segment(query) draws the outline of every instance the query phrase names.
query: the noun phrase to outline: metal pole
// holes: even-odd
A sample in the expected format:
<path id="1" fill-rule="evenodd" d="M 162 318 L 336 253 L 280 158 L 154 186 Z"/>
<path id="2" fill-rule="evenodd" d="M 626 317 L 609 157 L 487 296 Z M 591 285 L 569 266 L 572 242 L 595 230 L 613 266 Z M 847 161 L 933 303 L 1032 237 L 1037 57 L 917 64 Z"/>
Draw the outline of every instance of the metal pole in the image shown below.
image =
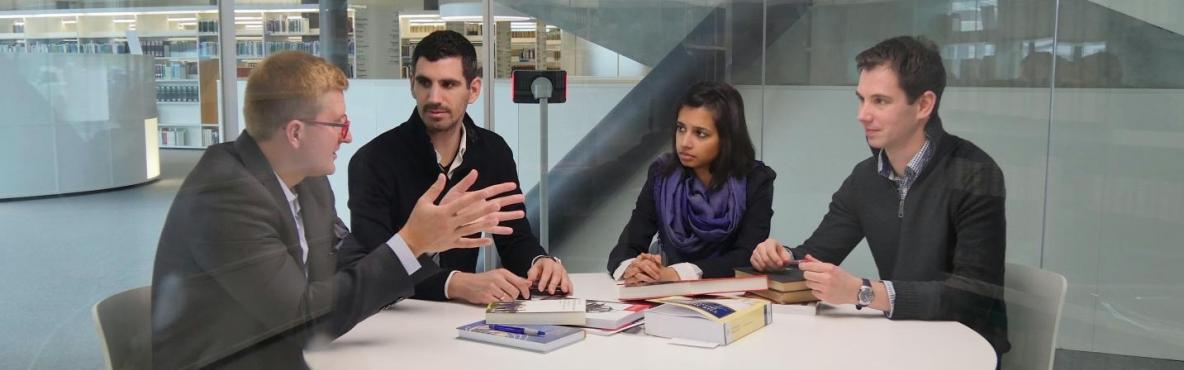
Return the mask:
<path id="1" fill-rule="evenodd" d="M 338 67 L 350 78 L 354 77 L 352 67 L 349 62 L 349 40 L 347 26 L 348 20 L 348 3 L 344 0 L 319 0 L 319 22 L 320 56 L 330 63 Z"/>
<path id="2" fill-rule="evenodd" d="M 492 0 L 482 0 L 483 16 L 482 41 L 485 51 L 485 57 L 482 63 L 482 92 L 484 96 L 484 127 L 489 131 L 494 131 L 494 101 L 495 97 L 493 91 L 495 75 L 495 67 L 494 63 L 496 52 L 495 38 L 493 36 L 494 29 L 492 5 Z M 492 271 L 496 266 L 494 258 L 497 251 L 491 245 L 482 247 L 483 258 L 482 262 L 485 267 L 485 271 Z"/>
<path id="3" fill-rule="evenodd" d="M 488 130 L 493 131 L 495 126 L 494 113 L 494 102 L 495 98 L 493 90 L 496 70 L 495 59 L 497 52 L 496 38 L 494 37 L 495 27 L 492 8 L 492 0 L 483 0 L 483 7 L 484 11 L 483 18 L 482 40 L 485 51 L 484 60 L 482 63 L 482 71 L 484 102 L 485 123 L 484 127 Z"/>
<path id="4" fill-rule="evenodd" d="M 540 243 L 549 254 L 549 229 L 548 208 L 547 187 L 548 159 L 548 132 L 547 128 L 548 124 L 548 98 L 540 98 L 540 169 L 539 192 Z"/>
<path id="5" fill-rule="evenodd" d="M 1048 234 L 1047 230 L 1048 220 L 1047 214 L 1050 206 L 1049 195 L 1049 187 L 1050 167 L 1052 151 L 1051 141 L 1053 133 L 1053 125 L 1055 121 L 1055 108 L 1057 80 L 1057 52 L 1059 45 L 1059 26 L 1061 5 L 1061 1 L 1057 0 L 1055 5 L 1053 39 L 1051 54 L 1051 73 L 1049 83 L 1049 115 L 1047 128 L 1046 145 L 1044 191 L 1044 206 L 1042 212 L 1041 228 L 1042 238 L 1040 248 L 1039 268 L 1045 268 L 1045 259 Z"/>
<path id="6" fill-rule="evenodd" d="M 549 167 L 547 158 L 548 146 L 548 136 L 547 132 L 548 120 L 548 103 L 554 84 L 547 78 L 538 77 L 531 82 L 531 89 L 533 96 L 540 100 L 540 165 L 539 198 L 540 242 L 545 251 L 549 251 L 549 230 L 547 184 L 547 175 Z"/>
<path id="7" fill-rule="evenodd" d="M 222 142 L 235 140 L 242 129 L 238 121 L 237 76 L 237 50 L 234 14 L 234 0 L 218 0 L 219 61 L 221 79 L 222 83 L 220 87 L 222 106 L 221 114 L 222 130 Z"/>

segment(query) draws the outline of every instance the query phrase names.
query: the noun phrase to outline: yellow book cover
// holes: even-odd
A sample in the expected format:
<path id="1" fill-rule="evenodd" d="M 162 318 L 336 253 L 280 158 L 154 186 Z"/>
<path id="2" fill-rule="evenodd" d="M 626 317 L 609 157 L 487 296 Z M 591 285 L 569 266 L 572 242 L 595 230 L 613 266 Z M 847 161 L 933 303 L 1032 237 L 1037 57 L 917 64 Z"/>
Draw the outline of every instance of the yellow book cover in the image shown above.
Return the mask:
<path id="1" fill-rule="evenodd" d="M 659 307 L 646 312 L 646 331 L 651 334 L 666 337 L 691 339 L 717 343 L 725 345 L 733 342 L 771 323 L 772 319 L 770 303 L 764 300 L 749 298 L 726 298 L 694 299 L 682 297 L 670 297 L 651 301 L 665 305 L 671 305 L 665 308 Z M 697 323 L 680 314 L 674 310 L 696 312 L 699 318 L 688 318 L 701 321 Z"/>

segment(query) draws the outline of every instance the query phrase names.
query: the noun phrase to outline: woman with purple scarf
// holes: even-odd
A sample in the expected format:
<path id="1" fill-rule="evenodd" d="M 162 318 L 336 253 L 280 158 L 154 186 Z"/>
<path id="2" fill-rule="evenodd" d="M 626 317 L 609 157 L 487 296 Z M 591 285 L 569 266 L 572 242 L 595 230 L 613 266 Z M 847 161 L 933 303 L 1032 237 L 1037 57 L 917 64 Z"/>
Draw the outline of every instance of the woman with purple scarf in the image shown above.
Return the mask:
<path id="1" fill-rule="evenodd" d="M 749 265 L 749 257 L 756 245 L 769 236 L 772 213 L 773 182 L 777 174 L 755 158 L 755 153 L 747 128 L 741 96 L 732 86 L 717 82 L 703 82 L 693 86 L 682 98 L 674 127 L 673 152 L 663 154 L 649 166 L 647 180 L 639 195 L 631 217 L 609 257 L 608 270 L 616 280 L 632 285 L 656 281 L 693 280 L 703 278 L 732 277 L 734 268 Z M 657 233 L 657 250 L 651 251 L 651 242 Z"/>

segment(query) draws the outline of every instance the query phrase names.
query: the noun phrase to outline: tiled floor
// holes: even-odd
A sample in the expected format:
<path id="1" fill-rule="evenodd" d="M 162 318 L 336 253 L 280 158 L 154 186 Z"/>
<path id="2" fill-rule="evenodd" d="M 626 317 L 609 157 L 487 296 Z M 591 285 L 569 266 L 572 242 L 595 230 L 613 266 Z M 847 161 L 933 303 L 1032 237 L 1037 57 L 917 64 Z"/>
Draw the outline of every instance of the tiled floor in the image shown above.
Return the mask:
<path id="1" fill-rule="evenodd" d="M 1162 370 L 1179 370 L 1184 369 L 1184 361 L 1159 359 L 1078 351 L 1059 349 L 1056 353 L 1054 368 L 1060 370 L 1092 370 L 1115 369 Z"/>
<path id="2" fill-rule="evenodd" d="M 103 367 L 97 336 L 91 317 L 91 307 L 102 298 L 125 289 L 149 284 L 156 245 L 167 209 L 181 182 L 200 156 L 201 151 L 165 150 L 161 152 L 162 176 L 156 182 L 114 191 L 26 200 L 0 202 L 0 290 L 0 369 L 98 369 Z"/>

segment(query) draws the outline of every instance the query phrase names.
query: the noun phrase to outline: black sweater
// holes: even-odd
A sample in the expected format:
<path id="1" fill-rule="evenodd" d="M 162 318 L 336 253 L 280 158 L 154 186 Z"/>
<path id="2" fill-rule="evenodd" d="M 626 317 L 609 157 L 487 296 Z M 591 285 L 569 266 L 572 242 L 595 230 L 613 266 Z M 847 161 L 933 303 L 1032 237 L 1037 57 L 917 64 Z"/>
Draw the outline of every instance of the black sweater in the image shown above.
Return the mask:
<path id="1" fill-rule="evenodd" d="M 896 295 L 892 320 L 954 320 L 963 323 L 986 338 L 999 354 L 1009 350 L 1003 294 L 1006 229 L 1004 208 L 1005 192 L 1003 174 L 992 158 L 972 143 L 944 132 L 937 117 L 927 124 L 926 132 L 936 151 L 913 184 L 904 200 L 900 200 L 895 183 L 877 173 L 875 155 L 858 163 L 832 198 L 828 212 L 812 236 L 792 252 L 798 260 L 808 253 L 823 261 L 839 265 L 862 238 L 867 239 L 881 279 L 892 281 Z"/>
<path id="2" fill-rule="evenodd" d="M 415 110 L 409 120 L 377 137 L 360 148 L 349 163 L 349 205 L 351 212 L 351 227 L 360 244 L 372 249 L 387 242 L 405 223 L 418 199 L 443 171 L 437 163 L 435 152 L 423 122 Z M 493 132 L 476 126 L 467 114 L 464 119 L 467 143 L 462 162 L 448 181 L 442 196 L 474 168 L 479 176 L 471 190 L 505 182 L 519 183 L 512 151 L 502 137 Z M 501 223 L 515 230 L 511 235 L 493 235 L 503 266 L 519 276 L 525 276 L 534 258 L 545 253 L 525 218 Z M 474 272 L 479 249 L 456 249 L 439 253 L 441 272 L 416 285 L 415 299 L 445 300 L 444 284 L 452 271 Z M 502 210 L 524 210 L 522 203 Z M 516 189 L 509 194 L 521 194 L 521 189 Z M 344 256 L 344 261 L 351 261 L 353 256 Z"/>
<path id="3" fill-rule="evenodd" d="M 776 174 L 771 168 L 759 163 L 747 175 L 746 209 L 742 217 L 740 227 L 722 243 L 717 255 L 714 251 L 704 251 L 705 256 L 700 259 L 691 258 L 683 262 L 692 263 L 702 270 L 704 278 L 734 277 L 734 268 L 748 266 L 750 257 L 756 245 L 768 238 L 772 214 L 773 186 Z M 658 233 L 660 241 L 665 245 L 667 238 L 660 229 L 653 194 L 654 178 L 657 171 L 661 171 L 659 161 L 655 161 L 649 168 L 646 181 L 637 199 L 632 215 L 621 234 L 617 244 L 610 253 L 607 268 L 611 275 L 623 261 L 648 251 L 653 236 Z M 675 171 L 688 171 L 682 168 Z M 683 176 L 690 176 L 689 172 Z"/>

